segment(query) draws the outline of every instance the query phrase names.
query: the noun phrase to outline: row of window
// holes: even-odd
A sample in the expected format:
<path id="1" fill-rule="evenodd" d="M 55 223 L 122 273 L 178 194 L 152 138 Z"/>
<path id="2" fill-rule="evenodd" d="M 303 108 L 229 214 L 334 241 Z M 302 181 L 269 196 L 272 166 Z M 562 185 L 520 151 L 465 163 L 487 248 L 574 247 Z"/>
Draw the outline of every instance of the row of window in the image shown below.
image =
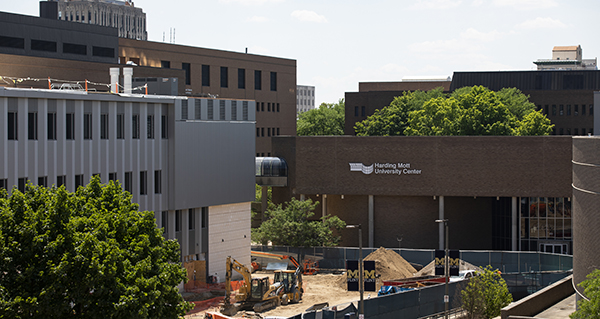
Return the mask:
<path id="1" fill-rule="evenodd" d="M 593 130 L 592 128 L 588 129 L 584 128 L 581 128 L 581 132 L 578 128 L 572 128 L 574 129 L 568 128 L 553 128 L 553 135 L 589 135 L 587 134 L 593 135 Z"/>
<path id="2" fill-rule="evenodd" d="M 310 96 L 314 97 L 314 90 L 298 90 L 298 99 L 299 97 L 300 96 Z"/>
<path id="3" fill-rule="evenodd" d="M 98 12 L 94 12 L 94 16 L 96 24 L 115 27 L 119 26 L 121 30 L 125 27 L 129 29 L 134 28 L 139 28 L 145 31 L 145 20 L 143 17 L 139 17 L 124 15 L 119 15 L 115 13 L 110 14 L 103 12 L 100 13 L 100 20 L 98 17 Z M 59 10 L 58 15 L 58 19 L 61 20 L 70 21 L 85 22 L 86 20 L 85 12 L 81 11 L 73 11 L 65 12 L 63 18 L 63 12 Z M 87 10 L 87 19 L 88 23 L 92 23 L 92 12 Z"/>
<path id="4" fill-rule="evenodd" d="M 229 67 L 220 66 L 220 88 L 230 88 L 229 73 Z M 202 86 L 211 86 L 210 65 L 201 65 L 201 80 Z M 238 82 L 237 89 L 246 89 L 246 69 L 238 68 L 237 70 L 238 76 L 237 78 Z M 191 63 L 182 62 L 182 68 L 185 73 L 185 85 L 191 85 L 192 73 Z M 262 90 L 262 70 L 254 70 L 254 90 Z M 270 72 L 270 91 L 277 91 L 277 72 Z M 161 63 L 161 68 L 171 68 L 171 62 L 162 60 Z"/>
<path id="5" fill-rule="evenodd" d="M 53 52 L 57 52 L 59 46 L 57 42 L 53 41 L 40 40 L 30 39 L 30 49 L 36 51 Z M 88 46 L 83 44 L 67 43 L 62 43 L 62 53 L 81 55 L 88 55 L 89 51 Z M 23 38 L 0 36 L 0 47 L 23 49 L 25 49 L 25 39 Z M 113 58 L 115 56 L 115 52 L 114 48 L 96 46 L 92 46 L 91 52 L 93 56 Z"/>
<path id="6" fill-rule="evenodd" d="M 28 140 L 38 140 L 38 112 L 29 112 L 27 119 Z M 8 121 L 7 125 L 8 133 L 8 140 L 18 140 L 18 112 L 8 112 Z M 57 113 L 47 113 L 47 140 L 57 140 Z M 84 113 L 83 122 L 83 140 L 93 140 L 93 127 L 94 121 L 92 113 Z M 65 140 L 75 140 L 75 113 L 66 113 L 65 132 Z M 109 121 L 109 115 L 103 112 L 100 116 L 100 139 L 104 140 L 109 139 L 110 132 Z M 125 114 L 117 113 L 116 130 L 116 139 L 125 139 Z M 133 114 L 131 119 L 132 123 L 132 139 L 140 139 L 140 114 Z M 154 139 L 155 133 L 155 123 L 154 115 L 147 115 L 146 122 L 146 135 L 148 139 Z M 161 138 L 167 139 L 167 115 L 161 115 Z"/>
<path id="7" fill-rule="evenodd" d="M 298 100 L 296 101 L 298 101 L 298 105 L 314 105 L 314 100 L 310 100 L 300 99 Z"/>
<path id="8" fill-rule="evenodd" d="M 148 195 L 148 171 L 139 171 L 139 187 L 140 195 Z M 154 170 L 154 194 L 162 194 L 162 189 L 161 185 L 162 181 L 162 170 Z M 123 189 L 131 193 L 133 190 L 133 172 L 125 172 L 124 175 Z M 79 174 L 74 176 L 74 190 L 81 186 L 85 186 L 84 181 L 84 174 Z M 67 175 L 58 175 L 56 181 L 56 187 L 64 186 L 68 188 Z M 25 192 L 26 185 L 29 180 L 26 176 L 18 179 L 17 186 L 20 192 Z M 48 176 L 38 177 L 38 181 L 37 185 L 45 187 L 48 187 Z M 8 189 L 8 179 L 0 179 L 0 188 Z M 109 173 L 108 180 L 111 181 L 118 181 L 116 172 L 112 173 Z M 94 176 L 100 176 L 100 174 L 94 174 Z"/>
<path id="9" fill-rule="evenodd" d="M 569 116 L 573 115 L 575 116 L 582 115 L 582 116 L 586 115 L 586 111 L 587 109 L 587 115 L 593 116 L 593 110 L 594 104 L 587 106 L 583 103 L 580 108 L 578 104 L 574 104 L 573 107 L 569 104 L 565 105 L 560 104 L 557 109 L 557 105 L 551 105 L 551 110 L 549 105 L 545 105 L 544 108 L 545 114 L 555 116 L 557 115 L 562 116 L 564 115 Z M 541 106 L 538 105 L 538 109 L 541 109 Z"/>
<path id="10" fill-rule="evenodd" d="M 195 209 L 188 209 L 188 230 L 195 230 L 196 218 Z M 201 228 L 203 229 L 207 228 L 208 222 L 208 207 L 202 207 L 200 212 L 201 216 L 200 215 Z M 183 210 L 175 210 L 175 232 L 180 232 L 182 229 L 182 214 Z M 168 230 L 168 211 L 161 211 L 161 224 L 163 229 L 165 229 L 165 234 Z"/>
<path id="11" fill-rule="evenodd" d="M 189 104 L 188 103 L 189 100 L 182 100 L 181 111 L 181 118 L 184 120 L 192 119 L 199 120 L 201 119 L 202 108 L 200 99 L 194 99 L 194 113 L 192 118 Z M 216 119 L 214 112 L 214 100 L 207 100 L 207 119 L 212 120 Z M 226 120 L 226 100 L 219 100 L 219 113 L 218 120 Z M 237 115 L 237 111 L 238 101 L 231 101 L 231 120 L 235 121 L 239 120 Z M 241 101 L 242 107 L 242 120 L 247 121 L 248 119 L 248 101 Z"/>
<path id="12" fill-rule="evenodd" d="M 276 136 L 280 135 L 280 128 L 267 128 L 266 132 L 268 137 L 272 136 Z M 256 136 L 259 137 L 265 137 L 265 129 L 264 127 L 260 128 L 257 127 L 256 130 Z"/>
<path id="13" fill-rule="evenodd" d="M 276 102 L 270 103 L 272 102 L 267 102 L 267 108 L 265 109 L 265 102 L 256 102 L 256 112 L 263 112 L 266 110 L 268 112 L 280 112 L 280 103 L 274 103 Z"/>
<path id="14" fill-rule="evenodd" d="M 366 115 L 366 108 L 365 106 L 361 106 L 360 109 L 360 116 L 365 117 Z M 357 106 L 355 106 L 354 111 L 354 116 L 358 117 L 359 115 L 359 107 Z"/>
<path id="15" fill-rule="evenodd" d="M 265 157 L 265 153 L 256 153 L 256 157 Z M 266 152 L 266 157 L 271 157 L 271 153 L 269 151 L 267 154 Z"/>

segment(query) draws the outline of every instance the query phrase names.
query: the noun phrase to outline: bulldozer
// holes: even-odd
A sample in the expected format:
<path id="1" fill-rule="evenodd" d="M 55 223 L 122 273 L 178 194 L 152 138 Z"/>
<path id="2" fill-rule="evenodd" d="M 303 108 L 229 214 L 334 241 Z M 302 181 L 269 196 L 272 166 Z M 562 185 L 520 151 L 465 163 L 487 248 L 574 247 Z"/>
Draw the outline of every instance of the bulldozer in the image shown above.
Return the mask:
<path id="1" fill-rule="evenodd" d="M 226 262 L 226 280 L 225 284 L 226 290 L 226 294 L 221 312 L 226 315 L 231 316 L 241 310 L 252 310 L 256 312 L 260 312 L 281 305 L 281 300 L 277 290 L 282 286 L 277 284 L 271 285 L 268 277 L 258 278 L 252 278 L 250 270 L 242 264 L 228 255 Z M 233 270 L 241 274 L 243 278 L 243 283 L 233 302 L 231 299 L 231 279 Z"/>

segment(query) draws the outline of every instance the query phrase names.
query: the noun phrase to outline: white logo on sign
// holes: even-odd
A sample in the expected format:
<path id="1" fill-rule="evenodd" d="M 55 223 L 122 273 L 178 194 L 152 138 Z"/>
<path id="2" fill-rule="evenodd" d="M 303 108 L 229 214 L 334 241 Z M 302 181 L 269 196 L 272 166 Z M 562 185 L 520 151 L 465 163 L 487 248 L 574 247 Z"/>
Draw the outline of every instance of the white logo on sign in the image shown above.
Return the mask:
<path id="1" fill-rule="evenodd" d="M 364 164 L 360 163 L 349 163 L 350 167 L 350 171 L 362 171 L 363 173 L 368 175 L 369 174 L 373 173 L 374 165 L 366 166 Z"/>

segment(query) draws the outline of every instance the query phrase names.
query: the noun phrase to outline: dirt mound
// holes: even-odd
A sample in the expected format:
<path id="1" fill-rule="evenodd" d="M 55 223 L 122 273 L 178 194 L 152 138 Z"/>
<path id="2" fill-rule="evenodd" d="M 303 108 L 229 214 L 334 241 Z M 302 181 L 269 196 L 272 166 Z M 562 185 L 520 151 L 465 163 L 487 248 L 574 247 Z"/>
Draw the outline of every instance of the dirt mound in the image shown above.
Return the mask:
<path id="1" fill-rule="evenodd" d="M 435 261 L 432 261 L 417 273 L 415 276 L 421 276 L 434 275 L 435 273 Z M 460 261 L 459 271 L 468 270 L 474 270 L 481 271 L 482 269 L 465 261 L 461 260 Z"/>
<path id="2" fill-rule="evenodd" d="M 375 261 L 375 273 L 380 276 L 377 281 L 377 289 L 379 289 L 384 280 L 388 280 L 401 279 L 413 276 L 417 272 L 413 266 L 397 253 L 392 250 L 389 250 L 383 247 L 381 247 L 365 257 L 364 260 Z M 337 279 L 337 283 L 338 287 L 346 289 L 347 285 L 346 275 L 344 275 Z"/>

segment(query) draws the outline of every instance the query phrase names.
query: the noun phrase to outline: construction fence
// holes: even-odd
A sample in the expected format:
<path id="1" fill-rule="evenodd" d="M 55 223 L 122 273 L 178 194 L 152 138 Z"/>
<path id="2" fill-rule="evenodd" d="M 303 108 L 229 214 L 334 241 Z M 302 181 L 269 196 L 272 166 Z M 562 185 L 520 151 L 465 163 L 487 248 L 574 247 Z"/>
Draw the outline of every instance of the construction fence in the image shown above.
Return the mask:
<path id="1" fill-rule="evenodd" d="M 484 266 L 491 265 L 494 269 L 498 269 L 503 272 L 514 273 L 551 271 L 564 271 L 573 269 L 573 259 L 571 255 L 554 254 L 541 252 L 507 251 L 486 251 L 460 250 L 460 259 L 477 266 Z M 301 262 L 307 259 L 318 262 L 319 268 L 324 269 L 345 269 L 345 260 L 359 260 L 359 249 L 352 247 L 314 247 L 302 248 L 283 246 L 252 245 L 252 250 L 294 256 Z M 408 262 L 424 266 L 434 260 L 435 250 L 431 249 L 388 248 L 398 253 Z M 365 257 L 377 249 L 375 248 L 363 248 L 362 256 Z"/>

